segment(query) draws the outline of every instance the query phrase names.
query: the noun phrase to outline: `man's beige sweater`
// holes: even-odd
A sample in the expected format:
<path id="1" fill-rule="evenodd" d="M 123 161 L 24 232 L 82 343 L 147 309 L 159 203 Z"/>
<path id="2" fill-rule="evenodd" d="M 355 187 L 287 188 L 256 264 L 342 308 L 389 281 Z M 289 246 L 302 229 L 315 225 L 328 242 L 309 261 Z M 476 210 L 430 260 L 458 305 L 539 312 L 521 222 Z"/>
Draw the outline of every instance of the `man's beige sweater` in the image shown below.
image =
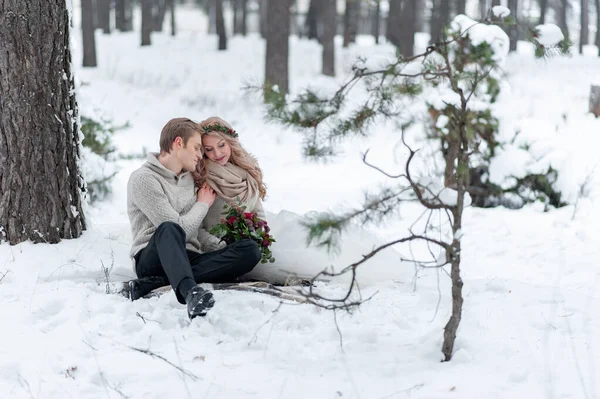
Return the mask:
<path id="1" fill-rule="evenodd" d="M 201 226 L 209 208 L 208 204 L 197 202 L 193 177 L 189 171 L 178 175 L 163 166 L 158 159 L 158 153 L 150 153 L 147 158 L 147 162 L 131 174 L 127 188 L 127 208 L 133 240 L 130 256 L 131 258 L 148 244 L 157 227 L 163 222 L 174 222 L 181 226 L 186 235 L 186 248 L 199 253 L 211 251 L 224 247 L 225 243 L 219 243 L 219 239 L 206 232 Z"/>

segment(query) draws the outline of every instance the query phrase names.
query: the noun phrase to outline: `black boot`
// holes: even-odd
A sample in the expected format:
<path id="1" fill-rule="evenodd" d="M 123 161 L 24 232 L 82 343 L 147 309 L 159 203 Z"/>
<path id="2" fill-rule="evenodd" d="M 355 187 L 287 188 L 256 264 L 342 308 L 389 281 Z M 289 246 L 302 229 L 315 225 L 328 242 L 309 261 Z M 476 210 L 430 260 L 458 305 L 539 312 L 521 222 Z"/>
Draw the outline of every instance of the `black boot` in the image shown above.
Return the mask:
<path id="1" fill-rule="evenodd" d="M 128 297 L 133 301 L 143 297 L 148 294 L 155 289 L 165 286 L 167 286 L 170 284 L 166 276 L 150 276 L 148 277 L 144 277 L 137 279 L 128 281 L 126 284 L 126 292 Z"/>
<path id="2" fill-rule="evenodd" d="M 189 291 L 186 296 L 185 300 L 186 300 L 188 315 L 190 319 L 192 319 L 198 316 L 205 316 L 210 309 L 214 306 L 215 301 L 212 293 L 202 288 L 203 287 L 196 286 Z"/>

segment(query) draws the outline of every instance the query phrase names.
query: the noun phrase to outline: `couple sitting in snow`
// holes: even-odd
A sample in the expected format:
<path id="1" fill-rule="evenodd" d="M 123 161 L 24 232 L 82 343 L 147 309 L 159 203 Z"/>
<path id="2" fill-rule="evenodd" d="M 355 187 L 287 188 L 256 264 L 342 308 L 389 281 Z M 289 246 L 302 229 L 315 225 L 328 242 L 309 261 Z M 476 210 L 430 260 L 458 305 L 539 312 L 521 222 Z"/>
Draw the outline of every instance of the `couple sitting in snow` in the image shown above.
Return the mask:
<path id="1" fill-rule="evenodd" d="M 217 237 L 210 234 L 209 230 L 220 221 L 225 204 L 241 200 L 249 212 L 256 212 L 261 219 L 266 219 L 262 204 L 266 191 L 261 171 L 255 158 L 240 145 L 237 134 L 228 123 L 216 116 L 199 123 L 185 118 L 174 118 L 164 126 L 160 138 L 160 153 L 150 153 L 145 164 L 131 174 L 127 190 L 127 208 L 133 239 L 130 255 L 134 259 L 137 278 L 128 282 L 128 295 L 133 301 L 162 286 L 171 285 L 179 302 L 186 305 L 189 318 L 204 316 L 214 304 L 213 294 L 196 284 L 203 283 L 230 282 L 251 271 L 261 259 L 261 252 L 257 243 L 249 239 L 243 239 L 227 245 Z"/>

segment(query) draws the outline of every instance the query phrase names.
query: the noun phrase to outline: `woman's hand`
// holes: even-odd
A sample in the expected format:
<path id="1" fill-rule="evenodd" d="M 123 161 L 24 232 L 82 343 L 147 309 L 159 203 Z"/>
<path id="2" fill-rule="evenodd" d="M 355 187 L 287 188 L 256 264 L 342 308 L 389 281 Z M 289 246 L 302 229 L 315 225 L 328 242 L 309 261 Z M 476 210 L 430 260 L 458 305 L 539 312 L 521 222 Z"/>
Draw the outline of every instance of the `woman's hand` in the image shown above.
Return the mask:
<path id="1" fill-rule="evenodd" d="M 208 204 L 209 206 L 213 204 L 215 200 L 216 196 L 216 195 L 215 191 L 209 186 L 205 182 L 199 190 L 198 189 L 197 198 L 197 202 L 200 202 Z"/>

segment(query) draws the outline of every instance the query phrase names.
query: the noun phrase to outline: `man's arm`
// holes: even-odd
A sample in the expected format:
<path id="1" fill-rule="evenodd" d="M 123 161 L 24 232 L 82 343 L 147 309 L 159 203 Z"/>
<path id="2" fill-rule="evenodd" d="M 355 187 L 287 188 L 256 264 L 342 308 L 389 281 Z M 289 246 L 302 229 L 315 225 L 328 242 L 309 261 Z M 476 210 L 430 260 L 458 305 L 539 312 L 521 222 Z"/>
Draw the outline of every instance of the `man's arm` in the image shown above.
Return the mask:
<path id="1" fill-rule="evenodd" d="M 174 222 L 181 226 L 187 237 L 198 235 L 198 230 L 209 208 L 209 204 L 202 202 L 196 202 L 187 213 L 180 215 L 169 202 L 167 197 L 158 181 L 151 176 L 137 175 L 130 180 L 131 192 L 132 196 L 131 200 L 149 219 L 157 228 L 161 223 L 168 222 Z"/>

